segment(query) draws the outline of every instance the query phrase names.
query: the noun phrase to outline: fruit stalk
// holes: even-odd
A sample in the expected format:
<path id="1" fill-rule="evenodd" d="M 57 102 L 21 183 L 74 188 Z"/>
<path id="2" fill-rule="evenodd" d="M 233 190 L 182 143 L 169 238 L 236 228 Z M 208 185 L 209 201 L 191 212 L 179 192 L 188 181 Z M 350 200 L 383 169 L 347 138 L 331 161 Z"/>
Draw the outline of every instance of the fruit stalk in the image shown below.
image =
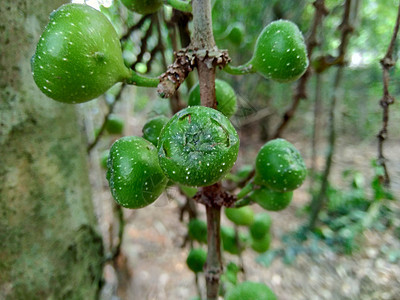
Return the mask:
<path id="1" fill-rule="evenodd" d="M 220 238 L 220 224 L 221 206 L 206 206 L 207 225 L 208 235 L 207 237 L 208 241 L 208 253 L 207 257 L 205 274 L 207 291 L 207 300 L 214 300 L 218 299 L 219 283 L 220 278 L 220 274 L 222 270 L 222 266 Z"/>
<path id="2" fill-rule="evenodd" d="M 207 295 L 207 300 L 217 300 L 218 298 L 220 275 L 222 271 L 222 265 L 220 241 L 220 221 L 221 207 L 212 200 L 210 205 L 206 205 L 207 224 L 208 232 L 208 248 L 207 259 L 205 268 L 205 272 Z M 193 25 L 192 46 L 195 49 L 200 49 L 211 50 L 216 47 L 212 29 L 211 6 L 210 0 L 192 0 Z M 208 67 L 205 62 L 197 58 L 196 60 L 199 79 L 200 91 L 201 105 L 209 107 L 216 108 L 215 79 L 215 66 Z M 204 187 L 203 192 L 211 191 L 212 187 Z"/>
<path id="3" fill-rule="evenodd" d="M 205 50 L 207 51 L 215 48 L 215 42 L 212 29 L 211 8 L 210 0 L 192 0 L 193 20 L 193 27 L 192 46 L 194 49 Z M 199 80 L 201 101 L 201 105 L 213 108 L 216 108 L 215 81 L 215 66 L 210 67 L 203 61 L 197 58 L 197 65 Z"/>

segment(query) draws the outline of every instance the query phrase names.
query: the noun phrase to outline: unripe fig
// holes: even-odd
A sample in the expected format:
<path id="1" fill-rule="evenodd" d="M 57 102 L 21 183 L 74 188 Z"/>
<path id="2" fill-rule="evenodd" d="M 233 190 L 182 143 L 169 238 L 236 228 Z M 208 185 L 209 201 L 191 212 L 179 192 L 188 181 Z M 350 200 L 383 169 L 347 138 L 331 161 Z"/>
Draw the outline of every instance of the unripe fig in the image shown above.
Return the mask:
<path id="1" fill-rule="evenodd" d="M 250 226 L 253 223 L 254 219 L 254 213 L 252 209 L 248 206 L 242 206 L 244 207 L 236 208 L 226 208 L 225 210 L 225 214 L 229 220 L 238 225 Z"/>
<path id="2" fill-rule="evenodd" d="M 233 24 L 232 24 L 229 29 L 229 34 L 228 32 L 227 38 L 234 44 L 238 46 L 242 43 L 244 36 L 244 27 L 242 23 L 237 22 Z"/>
<path id="3" fill-rule="evenodd" d="M 287 192 L 279 192 L 271 190 L 267 187 L 262 187 L 259 189 L 254 190 L 249 196 L 251 199 L 263 208 L 270 211 L 279 211 L 285 209 L 290 203 L 292 199 L 293 195 L 293 191 Z"/>
<path id="4" fill-rule="evenodd" d="M 261 283 L 253 282 L 249 281 L 245 281 L 232 289 L 225 295 L 225 300 L 243 300 L 247 299 L 262 300 L 277 300 L 276 296 L 269 287 Z"/>
<path id="5" fill-rule="evenodd" d="M 268 213 L 264 212 L 265 213 L 259 213 L 255 215 L 254 222 L 250 225 L 249 230 L 252 238 L 258 240 L 264 238 L 269 232 L 272 221 L 270 216 Z"/>
<path id="6" fill-rule="evenodd" d="M 131 136 L 133 137 L 124 137 L 116 141 L 111 147 L 108 162 L 107 180 L 108 179 L 112 195 L 117 203 L 124 207 L 137 209 L 148 205 L 154 202 L 161 194 L 164 190 L 168 181 L 161 169 L 158 162 L 157 151 L 153 144 L 140 137 Z"/>
<path id="7" fill-rule="evenodd" d="M 257 40 L 253 56 L 251 60 L 248 64 L 256 71 L 267 78 L 282 82 L 292 81 L 298 79 L 306 70 L 309 64 L 308 60 L 306 47 L 302 33 L 294 23 L 286 20 L 277 20 L 266 26 L 260 34 Z"/>
<path id="8" fill-rule="evenodd" d="M 268 142 L 261 148 L 257 155 L 256 162 L 256 173 L 255 182 L 258 184 L 264 185 L 275 191 L 286 192 L 296 189 L 302 184 L 306 177 L 307 170 L 304 161 L 299 152 L 291 143 L 283 139 L 276 139 Z"/>
<path id="9" fill-rule="evenodd" d="M 188 233 L 191 239 L 196 240 L 201 243 L 207 243 L 207 226 L 206 222 L 200 219 L 191 219 L 188 225 Z"/>
<path id="10" fill-rule="evenodd" d="M 200 248 L 193 248 L 195 249 L 191 249 L 188 255 L 186 262 L 189 269 L 196 273 L 202 272 L 207 259 L 207 253 L 204 249 Z"/>
<path id="11" fill-rule="evenodd" d="M 168 178 L 175 182 L 189 186 L 206 186 L 211 185 L 219 181 L 233 166 L 237 158 L 239 146 L 239 139 L 235 129 L 228 119 L 221 113 L 211 108 L 200 106 L 193 106 L 182 110 L 175 114 L 164 127 L 161 133 L 158 145 L 159 162 L 162 169 Z"/>
<path id="12" fill-rule="evenodd" d="M 237 98 L 235 92 L 231 86 L 226 82 L 222 80 L 216 79 L 215 82 L 215 90 L 216 94 L 217 110 L 224 114 L 225 116 L 229 118 L 235 114 L 237 110 Z M 191 106 L 197 106 L 201 104 L 200 95 L 200 90 L 199 83 L 195 84 L 189 92 L 189 96 L 188 105 Z"/>
<path id="13" fill-rule="evenodd" d="M 164 1 L 160 0 L 121 0 L 122 3 L 129 9 L 137 13 L 142 14 L 144 15 L 153 13 L 160 9 Z"/>
<path id="14" fill-rule="evenodd" d="M 120 117 L 116 115 L 112 114 L 110 115 L 109 115 L 107 120 L 106 123 L 106 127 L 105 127 L 108 133 L 113 134 L 122 134 L 124 126 L 124 120 Z"/>
<path id="15" fill-rule="evenodd" d="M 107 163 L 109 155 L 109 150 L 105 150 L 101 153 L 100 158 L 100 164 L 103 169 L 107 169 Z"/>
<path id="16" fill-rule="evenodd" d="M 124 66 L 119 38 L 114 28 L 105 15 L 90 6 L 79 4 L 65 4 L 51 14 L 49 22 L 41 36 L 34 55 L 31 61 L 32 71 L 35 82 L 42 92 L 54 100 L 66 103 L 79 103 L 88 101 L 101 95 L 116 83 L 131 78 L 131 70 Z"/>
<path id="17" fill-rule="evenodd" d="M 164 126 L 168 121 L 169 119 L 166 117 L 162 115 L 153 118 L 147 121 L 144 126 L 142 130 L 143 134 L 143 138 L 144 138 L 149 141 L 154 145 L 157 147 L 158 142 L 161 131 Z"/>
<path id="18" fill-rule="evenodd" d="M 271 236 L 268 232 L 265 236 L 260 239 L 252 239 L 251 244 L 251 248 L 255 251 L 259 253 L 263 253 L 267 251 L 269 249 L 271 240 Z"/>
<path id="19" fill-rule="evenodd" d="M 239 245 L 236 239 L 236 234 L 234 228 L 225 226 L 221 226 L 221 238 L 223 249 L 228 252 L 235 255 L 240 253 L 245 249 L 244 245 L 247 241 L 248 240 L 248 236 L 244 235 L 243 233 L 239 233 Z"/>

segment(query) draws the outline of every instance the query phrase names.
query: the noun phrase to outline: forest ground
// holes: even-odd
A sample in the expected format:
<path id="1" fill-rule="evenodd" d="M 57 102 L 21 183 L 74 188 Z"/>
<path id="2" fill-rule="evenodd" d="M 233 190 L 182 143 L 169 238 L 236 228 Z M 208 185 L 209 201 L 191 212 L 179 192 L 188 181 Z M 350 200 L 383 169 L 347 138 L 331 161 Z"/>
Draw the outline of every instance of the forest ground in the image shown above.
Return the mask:
<path id="1" fill-rule="evenodd" d="M 360 238 L 360 248 L 351 255 L 338 254 L 322 243 L 318 244 L 321 250 L 319 255 L 303 253 L 290 265 L 284 264 L 280 258 L 275 259 L 269 267 L 264 267 L 255 262 L 257 254 L 250 250 L 244 251 L 245 279 L 263 282 L 270 286 L 280 300 L 355 299 L 370 300 L 381 299 L 400 300 L 400 264 L 390 263 L 387 257 L 387 249 L 400 249 L 400 241 L 391 230 L 380 232 L 367 229 Z M 122 252 L 115 268 L 109 264 L 105 269 L 106 286 L 103 290 L 103 300 L 108 299 L 115 293 L 116 283 L 119 282 L 121 299 L 161 300 L 168 299 L 190 299 L 196 295 L 195 281 L 193 273 L 189 271 L 185 263 L 189 247 L 181 248 L 186 234 L 186 226 L 179 221 L 179 209 L 178 204 L 184 201 L 181 195 L 172 188 L 155 203 L 149 207 L 138 210 L 124 210 L 126 224 L 122 246 Z M 371 160 L 376 157 L 376 141 L 374 136 L 370 142 L 360 142 L 348 136 L 340 136 L 337 141 L 332 173 L 330 179 L 337 186 L 348 186 L 340 174 L 345 170 L 351 168 L 362 172 L 368 184 L 372 176 Z M 118 228 L 114 225 L 112 211 L 112 201 L 104 175 L 105 171 L 98 167 L 98 157 L 92 155 L 92 172 L 91 177 L 97 215 L 107 248 L 111 240 L 117 244 L 116 233 Z M 297 229 L 307 221 L 306 215 L 298 213 L 309 201 L 310 197 L 307 191 L 309 183 L 305 182 L 301 188 L 295 192 L 294 198 L 290 206 L 282 212 L 270 213 L 273 220 L 272 230 L 273 238 L 271 249 L 282 246 L 281 236 Z M 388 140 L 385 145 L 385 150 L 392 182 L 392 190 L 397 199 L 400 194 L 400 148 L 397 140 Z M 257 140 L 257 135 L 242 132 L 238 165 L 252 161 L 261 145 Z M 297 138 L 295 134 L 287 133 L 285 137 L 296 145 L 310 165 L 309 139 Z M 317 162 L 319 170 L 323 168 L 325 151 L 325 144 L 320 142 Z M 226 255 L 224 261 L 238 261 L 236 256 Z M 136 123 L 141 121 L 131 121 L 130 128 L 140 128 Z M 200 217 L 204 219 L 204 208 L 199 206 Z M 400 205 L 395 202 L 392 206 L 399 211 Z M 252 205 L 255 211 L 262 211 L 258 206 Z M 140 135 L 139 130 L 133 130 L 132 134 Z M 200 277 L 200 285 L 204 285 L 204 279 Z M 222 223 L 229 223 L 223 216 Z"/>

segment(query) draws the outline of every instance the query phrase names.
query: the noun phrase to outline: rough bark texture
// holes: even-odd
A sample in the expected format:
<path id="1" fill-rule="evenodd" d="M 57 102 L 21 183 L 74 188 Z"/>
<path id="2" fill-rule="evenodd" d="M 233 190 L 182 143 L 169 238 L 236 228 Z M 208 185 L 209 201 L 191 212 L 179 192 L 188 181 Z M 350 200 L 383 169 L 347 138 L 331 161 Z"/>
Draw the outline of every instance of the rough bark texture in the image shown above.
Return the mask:
<path id="1" fill-rule="evenodd" d="M 96 231 L 96 224 L 91 199 L 84 144 L 77 122 L 76 107 L 55 102 L 45 97 L 34 84 L 30 70 L 30 60 L 40 34 L 48 20 L 49 13 L 64 2 L 51 0 L 35 1 L 21 0 L 17 1 L 5 0 L 0 5 L 0 73 L 0 242 L 0 299 L 95 299 L 99 289 L 102 271 L 102 242 Z"/>

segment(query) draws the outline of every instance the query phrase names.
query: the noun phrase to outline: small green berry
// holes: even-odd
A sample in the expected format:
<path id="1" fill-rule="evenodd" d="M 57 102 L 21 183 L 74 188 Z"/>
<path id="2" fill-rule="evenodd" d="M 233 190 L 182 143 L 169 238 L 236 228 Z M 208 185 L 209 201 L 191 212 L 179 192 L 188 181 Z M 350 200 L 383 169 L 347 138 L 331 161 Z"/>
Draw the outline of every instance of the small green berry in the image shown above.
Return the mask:
<path id="1" fill-rule="evenodd" d="M 105 127 L 108 133 L 113 134 L 122 134 L 124 126 L 124 120 L 120 117 L 116 115 L 112 114 L 110 114 L 106 122 L 106 127 Z"/>
<path id="2" fill-rule="evenodd" d="M 239 233 L 239 241 L 236 240 L 236 234 L 234 228 L 225 226 L 221 226 L 221 238 L 223 249 L 228 252 L 236 255 L 240 253 L 244 250 L 245 247 L 244 247 L 248 239 L 248 238 L 249 237 L 242 233 Z"/>
<path id="3" fill-rule="evenodd" d="M 100 164 L 102 168 L 107 169 L 107 163 L 109 155 L 109 150 L 106 150 L 102 152 L 100 158 Z"/>
<path id="4" fill-rule="evenodd" d="M 234 45 L 239 46 L 242 42 L 244 38 L 245 32 L 245 31 L 244 27 L 242 23 L 236 22 L 230 26 L 229 32 L 227 36 L 227 40 L 228 38 Z"/>
<path id="5" fill-rule="evenodd" d="M 255 251 L 259 253 L 263 253 L 267 251 L 269 249 L 271 240 L 271 236 L 269 233 L 260 239 L 252 239 L 251 244 L 251 248 Z"/>
<path id="6" fill-rule="evenodd" d="M 122 3 L 129 9 L 137 13 L 145 15 L 148 14 L 154 13 L 162 7 L 163 1 L 161 0 L 121 0 Z"/>
<path id="7" fill-rule="evenodd" d="M 288 192 L 298 188 L 302 184 L 306 177 L 307 170 L 304 161 L 299 152 L 291 143 L 283 139 L 276 139 L 268 142 L 261 148 L 256 158 L 256 175 L 255 182 L 258 184 L 264 185 L 275 191 L 284 192 Z"/>
<path id="8" fill-rule="evenodd" d="M 158 146 L 159 161 L 162 169 L 168 178 L 173 181 L 188 186 L 206 186 L 211 185 L 219 181 L 233 166 L 237 158 L 239 147 L 239 139 L 235 129 L 228 119 L 221 113 L 211 108 L 200 106 L 193 106 L 182 110 L 173 116 L 170 120 L 164 127 L 160 135 Z"/>
<path id="9" fill-rule="evenodd" d="M 66 103 L 79 103 L 88 101 L 97 97 L 104 93 L 116 83 L 123 81 L 131 77 L 131 71 L 124 65 L 119 37 L 114 28 L 105 15 L 88 5 L 76 4 L 65 4 L 51 14 L 50 21 L 43 32 L 31 61 L 32 73 L 36 84 L 43 93 L 55 100 Z"/>
<path id="10" fill-rule="evenodd" d="M 154 145 L 157 147 L 158 142 L 160 134 L 162 129 L 168 121 L 169 119 L 163 115 L 159 115 L 147 121 L 144 126 L 142 130 L 143 134 L 143 138 L 144 138 L 149 141 Z"/>
<path id="11" fill-rule="evenodd" d="M 188 225 L 188 233 L 190 238 L 194 240 L 196 240 L 201 243 L 207 243 L 207 225 L 205 221 L 198 219 L 191 219 Z"/>
<path id="12" fill-rule="evenodd" d="M 225 214 L 229 220 L 238 225 L 250 226 L 253 223 L 254 219 L 254 213 L 252 209 L 248 206 L 243 206 L 245 207 L 235 208 L 226 208 L 225 210 Z"/>
<path id="13" fill-rule="evenodd" d="M 276 296 L 269 287 L 263 284 L 249 281 L 245 281 L 234 288 L 228 292 L 225 296 L 225 300 L 277 300 Z"/>
<path id="14" fill-rule="evenodd" d="M 232 117 L 236 113 L 237 109 L 237 98 L 235 92 L 231 86 L 226 82 L 222 80 L 216 79 L 215 82 L 215 87 L 217 106 L 217 110 L 224 114 L 228 118 Z M 188 106 L 197 106 L 201 104 L 200 95 L 200 91 L 199 82 L 193 86 L 189 93 Z"/>
<path id="15" fill-rule="evenodd" d="M 147 206 L 155 201 L 161 194 L 164 190 L 168 180 L 164 175 L 158 163 L 157 152 L 153 144 L 142 138 L 133 136 L 134 137 L 124 137 L 116 141 L 111 147 L 108 162 L 107 180 L 108 179 L 112 195 L 117 203 L 124 207 L 136 209 Z"/>
<path id="16" fill-rule="evenodd" d="M 267 187 L 262 187 L 259 189 L 255 190 L 249 195 L 250 199 L 251 199 L 263 208 L 270 211 L 279 211 L 285 209 L 290 203 L 292 199 L 293 195 L 293 191 L 287 192 L 279 192 L 271 190 Z"/>
<path id="17" fill-rule="evenodd" d="M 255 215 L 254 222 L 250 225 L 249 230 L 252 238 L 258 240 L 263 238 L 268 234 L 272 222 L 271 218 L 269 214 L 265 212 L 261 213 L 259 213 Z"/>
<path id="18" fill-rule="evenodd" d="M 191 249 L 188 255 L 186 262 L 189 269 L 196 273 L 202 272 L 207 259 L 207 253 L 204 249 L 200 248 L 194 248 L 192 249 Z"/>
<path id="19" fill-rule="evenodd" d="M 266 26 L 260 34 L 256 43 L 253 57 L 249 63 L 257 72 L 267 78 L 282 82 L 292 81 L 298 79 L 306 70 L 309 63 L 307 55 L 307 51 L 303 36 L 296 24 L 286 20 L 277 20 Z"/>

